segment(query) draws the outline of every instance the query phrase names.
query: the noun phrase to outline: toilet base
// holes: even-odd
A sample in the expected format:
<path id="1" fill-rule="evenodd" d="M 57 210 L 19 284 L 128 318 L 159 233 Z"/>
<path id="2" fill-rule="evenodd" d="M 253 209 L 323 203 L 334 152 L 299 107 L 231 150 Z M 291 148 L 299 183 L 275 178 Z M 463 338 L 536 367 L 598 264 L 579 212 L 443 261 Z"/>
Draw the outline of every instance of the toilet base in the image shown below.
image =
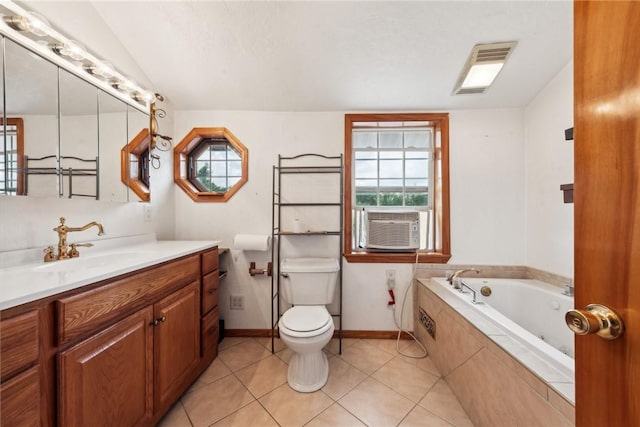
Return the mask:
<path id="1" fill-rule="evenodd" d="M 289 363 L 288 374 L 288 383 L 291 388 L 299 392 L 313 392 L 322 388 L 327 383 L 329 369 L 327 357 L 324 352 L 321 350 L 317 352 L 307 353 L 294 353 Z"/>

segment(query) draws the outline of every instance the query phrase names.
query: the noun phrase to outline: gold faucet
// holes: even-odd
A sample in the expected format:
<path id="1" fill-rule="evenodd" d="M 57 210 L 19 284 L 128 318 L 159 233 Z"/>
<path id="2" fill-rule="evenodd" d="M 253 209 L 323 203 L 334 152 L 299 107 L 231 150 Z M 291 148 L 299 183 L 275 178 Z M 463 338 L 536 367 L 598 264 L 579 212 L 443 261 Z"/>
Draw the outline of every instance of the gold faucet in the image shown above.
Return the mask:
<path id="1" fill-rule="evenodd" d="M 45 251 L 44 261 L 47 262 L 61 260 L 80 256 L 76 248 L 79 246 L 83 246 L 88 247 L 93 245 L 89 243 L 80 243 L 72 244 L 70 251 L 67 246 L 67 233 L 87 230 L 89 228 L 94 226 L 98 228 L 98 236 L 104 235 L 104 232 L 102 224 L 98 222 L 91 222 L 81 227 L 68 227 L 65 223 L 65 217 L 60 217 L 60 224 L 52 230 L 57 232 L 59 240 L 58 243 L 58 251 L 57 255 L 53 253 L 52 247 L 48 247 Z"/>
<path id="2" fill-rule="evenodd" d="M 469 269 L 465 269 L 459 270 L 453 273 L 449 279 L 449 283 L 453 285 L 455 289 L 460 289 L 460 285 L 458 284 L 457 283 L 455 279 L 456 279 L 462 274 L 466 272 L 473 271 L 477 273 L 478 274 L 480 274 L 480 271 L 476 269 L 472 268 L 467 268 Z"/>

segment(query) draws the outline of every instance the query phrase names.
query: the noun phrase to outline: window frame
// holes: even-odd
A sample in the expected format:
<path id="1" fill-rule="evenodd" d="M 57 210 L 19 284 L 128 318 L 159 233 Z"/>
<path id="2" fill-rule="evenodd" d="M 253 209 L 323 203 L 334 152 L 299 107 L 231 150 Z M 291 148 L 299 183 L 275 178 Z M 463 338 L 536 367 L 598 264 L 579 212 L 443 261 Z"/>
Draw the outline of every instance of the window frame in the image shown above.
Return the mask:
<path id="1" fill-rule="evenodd" d="M 231 198 L 248 180 L 248 150 L 227 128 L 221 127 L 213 128 L 194 128 L 174 147 L 174 182 L 193 200 L 197 202 L 225 202 Z M 209 139 L 219 139 L 224 138 L 235 150 L 239 155 L 241 159 L 242 178 L 225 193 L 215 192 L 203 191 L 191 182 L 188 171 L 189 155 L 196 150 L 202 141 Z M 183 169 L 181 166 L 184 161 L 187 167 Z"/>
<path id="2" fill-rule="evenodd" d="M 434 252 L 418 252 L 417 261 L 421 263 L 446 263 L 451 258 L 450 237 L 449 180 L 449 113 L 368 113 L 366 114 L 345 114 L 345 149 L 344 206 L 344 257 L 348 262 L 369 263 L 411 263 L 416 262 L 416 253 L 356 252 L 352 247 L 352 213 L 353 185 L 355 165 L 353 161 L 352 128 L 354 122 L 388 122 L 425 121 L 433 123 L 434 134 L 433 165 L 434 174 L 429 183 L 434 188 L 433 207 L 436 220 L 436 247 Z"/>

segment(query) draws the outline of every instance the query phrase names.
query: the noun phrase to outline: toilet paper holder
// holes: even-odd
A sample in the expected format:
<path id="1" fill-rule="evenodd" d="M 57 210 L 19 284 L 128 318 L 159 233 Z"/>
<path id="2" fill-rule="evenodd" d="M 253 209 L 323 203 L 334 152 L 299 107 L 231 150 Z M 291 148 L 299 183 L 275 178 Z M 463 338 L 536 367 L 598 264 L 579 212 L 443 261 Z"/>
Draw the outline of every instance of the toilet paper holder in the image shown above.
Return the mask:
<path id="1" fill-rule="evenodd" d="M 265 269 L 258 269 L 257 270 L 255 261 L 250 263 L 249 273 L 251 276 L 262 275 L 266 274 L 268 276 L 272 276 L 272 263 L 270 262 L 267 263 L 267 268 Z"/>

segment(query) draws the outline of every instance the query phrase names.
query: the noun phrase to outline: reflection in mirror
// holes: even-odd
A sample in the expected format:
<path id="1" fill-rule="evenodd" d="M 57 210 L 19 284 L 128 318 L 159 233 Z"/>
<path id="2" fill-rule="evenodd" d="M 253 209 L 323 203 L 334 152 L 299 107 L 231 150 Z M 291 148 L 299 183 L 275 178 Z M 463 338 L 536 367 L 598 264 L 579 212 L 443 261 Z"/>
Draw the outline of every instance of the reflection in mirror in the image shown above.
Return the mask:
<path id="1" fill-rule="evenodd" d="M 137 134 L 121 151 L 121 176 L 122 182 L 128 186 L 141 201 L 150 201 L 149 171 L 150 167 L 150 135 L 149 131 L 146 127 Z"/>
<path id="2" fill-rule="evenodd" d="M 98 88 L 80 79 L 61 68 L 59 72 L 60 143 L 60 156 L 62 191 L 62 195 L 69 198 L 76 197 L 89 197 L 100 199 L 99 186 L 98 129 Z"/>
<path id="3" fill-rule="evenodd" d="M 128 201 L 128 187 L 120 181 L 120 147 L 127 142 L 127 104 L 105 92 L 100 90 L 98 95 L 99 115 L 99 144 L 100 174 L 100 192 L 101 200 L 120 202 Z"/>
<path id="4" fill-rule="evenodd" d="M 130 201 L 149 201 L 150 197 L 149 157 L 149 116 L 129 106 L 128 111 L 128 152 L 127 160 L 123 166 L 129 178 L 129 187 L 134 190 L 130 195 Z M 133 157 L 134 162 L 130 162 Z"/>
<path id="5" fill-rule="evenodd" d="M 11 144 L 14 137 L 12 128 L 3 129 L 3 143 L 0 152 L 3 162 L 3 194 L 46 196 L 59 196 L 59 183 L 57 178 L 59 149 L 58 140 L 58 105 L 57 101 L 58 73 L 56 66 L 25 49 L 10 40 L 3 38 L 4 58 L 4 96 L 5 108 L 3 112 L 8 124 L 10 119 L 23 119 L 23 148 Z"/>

